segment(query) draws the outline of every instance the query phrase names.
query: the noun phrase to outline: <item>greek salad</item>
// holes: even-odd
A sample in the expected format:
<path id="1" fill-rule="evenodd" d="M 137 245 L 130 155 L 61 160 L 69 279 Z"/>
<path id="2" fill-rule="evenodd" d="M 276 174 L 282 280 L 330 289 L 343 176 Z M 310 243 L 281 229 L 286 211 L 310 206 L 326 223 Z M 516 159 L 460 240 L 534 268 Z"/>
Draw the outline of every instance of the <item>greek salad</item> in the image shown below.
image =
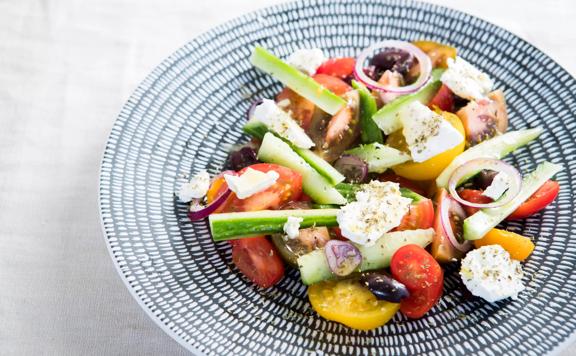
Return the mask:
<path id="1" fill-rule="evenodd" d="M 495 87 L 490 76 L 458 55 L 455 47 L 430 41 L 385 40 L 368 47 L 355 58 L 327 58 L 321 49 L 299 49 L 283 60 L 264 47 L 255 47 L 250 59 L 255 68 L 285 85 L 274 98 L 262 98 L 251 104 L 244 130 L 253 140 L 231 151 L 225 170 L 213 177 L 203 170 L 180 188 L 179 199 L 190 204 L 189 218 L 194 221 L 207 218 L 214 242 L 229 241 L 233 263 L 248 280 L 265 289 L 281 281 L 287 268 L 298 269 L 312 308 L 321 316 L 355 329 L 368 330 L 382 326 L 399 311 L 409 318 L 421 318 L 441 299 L 445 265 L 458 264 L 460 278 L 471 294 L 490 302 L 517 297 L 524 289 L 522 264 L 535 248 L 532 238 L 499 228 L 500 222 L 531 217 L 553 202 L 559 192 L 559 184 L 551 179 L 562 167 L 550 162 L 540 162 L 532 172 L 523 172 L 501 159 L 537 139 L 542 132 L 541 127 L 509 131 L 505 92 Z"/>

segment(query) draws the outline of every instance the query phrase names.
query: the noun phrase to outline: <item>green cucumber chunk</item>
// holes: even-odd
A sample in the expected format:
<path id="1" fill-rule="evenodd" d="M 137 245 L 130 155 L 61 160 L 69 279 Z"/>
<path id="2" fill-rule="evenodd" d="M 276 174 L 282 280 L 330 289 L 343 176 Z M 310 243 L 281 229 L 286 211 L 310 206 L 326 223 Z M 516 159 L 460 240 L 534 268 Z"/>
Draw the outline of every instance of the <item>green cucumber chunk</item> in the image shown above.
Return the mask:
<path id="1" fill-rule="evenodd" d="M 431 243 L 434 235 L 434 229 L 428 229 L 426 230 L 411 230 L 391 232 L 385 234 L 373 245 L 368 247 L 360 245 L 356 245 L 360 252 L 363 260 L 358 271 L 366 271 L 389 267 L 391 258 L 397 250 L 406 245 L 415 244 L 424 247 Z M 298 264 L 302 280 L 304 284 L 309 285 L 323 281 L 336 278 L 330 269 L 323 249 L 318 249 L 298 258 Z"/>
<path id="2" fill-rule="evenodd" d="M 220 241 L 231 240 L 245 237 L 283 233 L 284 224 L 290 216 L 304 219 L 300 224 L 301 229 L 314 226 L 337 226 L 337 222 L 336 217 L 339 209 L 308 209 L 306 210 L 267 210 L 251 212 L 242 212 L 213 214 L 209 216 L 209 223 L 213 241 Z"/>
<path id="3" fill-rule="evenodd" d="M 401 96 L 384 106 L 373 115 L 373 120 L 382 131 L 387 135 L 402 128 L 401 121 L 398 114 L 403 107 L 412 103 L 418 101 L 425 105 L 432 99 L 442 85 L 441 81 L 439 79 L 444 70 L 440 69 L 434 69 L 432 75 L 432 77 L 429 83 L 425 85 L 422 89 L 414 93 Z"/>
<path id="4" fill-rule="evenodd" d="M 391 167 L 411 160 L 411 156 L 392 147 L 375 142 L 370 144 L 362 145 L 358 147 L 345 151 L 345 153 L 354 155 L 365 161 L 368 165 L 368 171 L 371 172 L 382 173 Z"/>
<path id="5" fill-rule="evenodd" d="M 331 115 L 335 115 L 339 110 L 346 106 L 346 101 L 330 91 L 318 83 L 312 78 L 291 66 L 262 47 L 258 46 L 254 48 L 250 59 L 252 64 L 259 69 L 269 74 L 300 95 L 312 102 L 321 109 Z"/>
<path id="6" fill-rule="evenodd" d="M 345 177 L 329 163 L 312 151 L 308 149 L 305 149 L 292 146 L 293 150 L 302 158 L 313 168 L 325 178 L 327 179 L 330 184 L 335 185 L 345 180 Z"/>
<path id="7" fill-rule="evenodd" d="M 503 134 L 482 142 L 466 150 L 455 158 L 442 172 L 436 179 L 436 183 L 438 187 L 447 188 L 449 179 L 457 168 L 469 161 L 480 158 L 485 158 L 500 159 L 522 146 L 527 144 L 539 136 L 543 130 L 542 128 L 524 129 L 523 130 L 513 131 Z"/>
<path id="8" fill-rule="evenodd" d="M 352 86 L 358 91 L 360 100 L 359 104 L 360 112 L 361 140 L 364 143 L 371 143 L 375 142 L 380 143 L 384 143 L 384 140 L 382 132 L 372 118 L 377 111 L 377 104 L 375 98 L 367 88 L 361 83 L 354 80 L 352 82 Z"/>
<path id="9" fill-rule="evenodd" d="M 463 225 L 464 239 L 469 240 L 476 240 L 481 238 L 487 234 L 491 229 L 495 227 L 507 217 L 511 214 L 524 202 L 529 198 L 547 181 L 562 169 L 562 166 L 548 162 L 543 162 L 532 172 L 523 178 L 522 187 L 520 193 L 513 200 L 502 206 L 496 208 L 482 209 L 466 219 L 464 221 Z"/>
<path id="10" fill-rule="evenodd" d="M 251 119 L 243 126 L 243 131 L 247 134 L 253 137 L 261 140 L 264 136 L 269 130 L 267 126 L 263 123 L 262 122 Z"/>
<path id="11" fill-rule="evenodd" d="M 292 169 L 300 173 L 303 179 L 303 191 L 317 203 L 322 204 L 332 204 L 341 205 L 346 204 L 347 200 L 333 187 L 331 183 L 293 150 L 286 142 L 270 133 L 265 133 L 261 146 L 258 152 L 258 159 L 264 162 L 278 164 Z"/>

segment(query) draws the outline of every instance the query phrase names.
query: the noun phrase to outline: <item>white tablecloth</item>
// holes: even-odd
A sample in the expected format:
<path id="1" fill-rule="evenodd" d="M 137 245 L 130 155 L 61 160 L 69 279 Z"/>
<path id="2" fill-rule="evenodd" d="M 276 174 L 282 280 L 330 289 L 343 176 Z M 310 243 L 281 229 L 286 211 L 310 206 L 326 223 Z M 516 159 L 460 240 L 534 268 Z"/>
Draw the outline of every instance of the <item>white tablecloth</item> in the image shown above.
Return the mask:
<path id="1" fill-rule="evenodd" d="M 146 0 L 92 0 L 0 0 L 0 355 L 126 355 L 185 354 L 184 350 L 149 319 L 132 298 L 116 273 L 105 246 L 99 222 L 97 199 L 98 169 L 107 135 L 122 105 L 136 86 L 155 65 L 193 37 L 215 25 L 246 12 L 279 2 L 275 0 Z M 436 2 L 460 9 L 489 20 L 510 30 L 544 50 L 572 73 L 576 74 L 576 32 L 574 28 L 576 9 L 573 0 L 541 1 L 481 0 L 477 1 L 441 0 Z"/>

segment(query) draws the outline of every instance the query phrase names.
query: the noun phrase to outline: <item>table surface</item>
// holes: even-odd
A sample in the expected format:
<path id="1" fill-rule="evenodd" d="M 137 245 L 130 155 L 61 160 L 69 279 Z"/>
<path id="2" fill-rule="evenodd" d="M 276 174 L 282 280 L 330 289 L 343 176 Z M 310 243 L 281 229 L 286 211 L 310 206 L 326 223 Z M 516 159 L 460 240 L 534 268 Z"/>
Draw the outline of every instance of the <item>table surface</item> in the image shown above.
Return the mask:
<path id="1" fill-rule="evenodd" d="M 279 2 L 275 0 L 238 1 L 234 0 L 149 0 L 145 2 L 134 0 L 66 1 L 0 0 L 0 210 L 0 355 L 125 355 L 186 354 L 185 350 L 168 336 L 139 308 L 118 276 L 106 249 L 99 221 L 97 198 L 98 170 L 107 135 L 121 107 L 140 81 L 164 58 L 191 39 L 213 26 L 244 13 Z M 572 22 L 576 15 L 576 6 L 573 0 L 542 1 L 462 0 L 438 0 L 433 2 L 465 11 L 504 27 L 537 46 L 561 64 L 572 74 L 576 74 L 576 32 Z M 562 355 L 576 354 L 576 345 L 571 345 Z"/>

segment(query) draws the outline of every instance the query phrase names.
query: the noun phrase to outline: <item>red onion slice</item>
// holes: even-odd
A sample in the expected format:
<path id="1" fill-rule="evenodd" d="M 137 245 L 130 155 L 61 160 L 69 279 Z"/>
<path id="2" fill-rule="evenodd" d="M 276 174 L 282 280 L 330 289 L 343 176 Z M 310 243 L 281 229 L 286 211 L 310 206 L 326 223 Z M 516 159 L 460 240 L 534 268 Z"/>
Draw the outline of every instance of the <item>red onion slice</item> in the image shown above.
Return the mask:
<path id="1" fill-rule="evenodd" d="M 205 218 L 215 211 L 219 206 L 223 204 L 230 195 L 232 190 L 228 189 L 212 202 L 199 210 L 189 211 L 188 215 L 191 221 L 196 221 L 201 220 Z"/>
<path id="2" fill-rule="evenodd" d="M 445 194 L 445 195 L 441 202 L 440 211 L 440 216 L 443 230 L 448 239 L 453 246 L 458 250 L 462 252 L 466 252 L 471 249 L 472 245 L 472 241 L 465 241 L 462 243 L 459 242 L 454 233 L 451 222 L 450 216 L 451 212 L 463 221 L 466 217 L 466 214 L 462 206 L 451 197 Z"/>
<path id="3" fill-rule="evenodd" d="M 448 184 L 448 188 L 451 195 L 455 200 L 464 205 L 477 208 L 495 208 L 506 204 L 515 198 L 520 192 L 522 184 L 522 177 L 516 168 L 500 160 L 484 158 L 479 158 L 467 162 L 455 170 L 449 180 Z M 502 197 L 495 202 L 487 203 L 475 203 L 465 200 L 458 195 L 457 188 L 460 183 L 474 176 L 482 170 L 491 170 L 503 173 L 507 175 L 509 182 L 509 187 Z"/>
<path id="4" fill-rule="evenodd" d="M 386 40 L 377 43 L 363 50 L 357 59 L 354 71 L 355 78 L 360 81 L 368 87 L 375 90 L 401 94 L 406 94 L 415 92 L 428 82 L 432 71 L 432 63 L 429 57 L 419 48 L 408 42 L 393 40 Z M 367 58 L 378 48 L 395 48 L 403 50 L 413 55 L 417 60 L 420 67 L 420 75 L 414 83 L 406 86 L 397 87 L 381 84 L 369 77 L 364 71 L 364 64 Z"/>
<path id="5" fill-rule="evenodd" d="M 324 247 L 326 258 L 330 269 L 336 276 L 346 276 L 353 272 L 362 262 L 362 257 L 360 251 L 352 244 L 348 242 L 339 240 L 329 240 Z"/>
<path id="6" fill-rule="evenodd" d="M 252 117 L 257 106 L 263 103 L 263 99 L 257 99 L 251 104 L 247 112 L 247 117 L 249 121 Z"/>

